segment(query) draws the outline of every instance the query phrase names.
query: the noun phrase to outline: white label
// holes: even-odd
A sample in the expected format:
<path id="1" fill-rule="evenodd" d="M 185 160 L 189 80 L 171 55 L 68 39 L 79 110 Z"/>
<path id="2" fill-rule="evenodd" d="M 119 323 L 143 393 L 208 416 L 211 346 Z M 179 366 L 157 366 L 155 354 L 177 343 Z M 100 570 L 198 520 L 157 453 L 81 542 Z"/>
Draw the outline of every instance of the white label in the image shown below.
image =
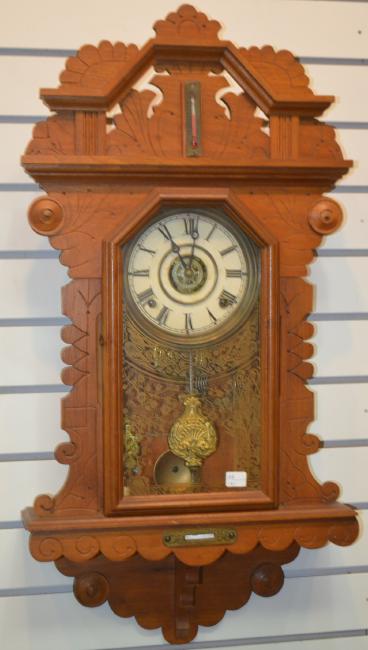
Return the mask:
<path id="1" fill-rule="evenodd" d="M 247 473 L 244 471 L 226 471 L 225 483 L 226 487 L 246 487 L 247 483 Z"/>
<path id="2" fill-rule="evenodd" d="M 215 535 L 212 533 L 200 533 L 196 534 L 187 534 L 183 537 L 188 541 L 193 540 L 197 540 L 214 539 Z"/>

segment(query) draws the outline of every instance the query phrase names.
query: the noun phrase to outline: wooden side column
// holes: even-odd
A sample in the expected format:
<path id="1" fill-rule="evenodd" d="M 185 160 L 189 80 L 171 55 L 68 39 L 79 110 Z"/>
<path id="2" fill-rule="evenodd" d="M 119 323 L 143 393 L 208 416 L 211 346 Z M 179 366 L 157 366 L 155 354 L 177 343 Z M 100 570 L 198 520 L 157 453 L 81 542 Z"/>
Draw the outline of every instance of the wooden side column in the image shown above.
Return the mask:
<path id="1" fill-rule="evenodd" d="M 294 115 L 290 116 L 286 115 L 270 115 L 270 122 L 271 150 L 271 158 L 284 160 L 297 159 L 299 155 L 299 117 Z"/>
<path id="2" fill-rule="evenodd" d="M 105 153 L 106 121 L 106 117 L 105 112 L 81 111 L 76 111 L 75 116 L 75 153 L 77 154 L 96 155 Z"/>

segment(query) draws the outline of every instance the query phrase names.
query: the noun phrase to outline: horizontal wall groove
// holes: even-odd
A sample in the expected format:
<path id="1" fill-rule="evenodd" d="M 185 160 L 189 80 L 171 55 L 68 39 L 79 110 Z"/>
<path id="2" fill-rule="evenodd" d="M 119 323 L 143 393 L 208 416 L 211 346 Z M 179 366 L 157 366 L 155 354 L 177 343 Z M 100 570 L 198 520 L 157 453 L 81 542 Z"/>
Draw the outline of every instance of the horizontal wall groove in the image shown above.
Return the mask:
<path id="1" fill-rule="evenodd" d="M 38 57 L 57 57 L 64 58 L 74 56 L 77 54 L 77 50 L 73 49 L 59 48 L 44 48 L 22 47 L 0 47 L 0 56 Z M 300 55 L 296 57 L 303 64 L 330 65 L 368 66 L 368 58 L 360 57 L 339 57 L 317 56 L 308 56 Z"/>
<path id="2" fill-rule="evenodd" d="M 70 387 L 63 384 L 42 384 L 40 385 L 34 385 L 0 386 L 0 394 L 9 394 L 42 393 L 49 393 L 68 392 L 70 391 Z M 308 380 L 308 385 L 324 385 L 328 384 L 332 385 L 337 384 L 355 384 L 368 383 L 368 376 L 364 375 L 360 375 L 356 376 L 348 376 L 318 377 L 314 377 Z"/>
<path id="3" fill-rule="evenodd" d="M 302 64 L 329 65 L 338 66 L 368 66 L 368 58 L 352 57 L 346 57 L 308 56 L 299 56 L 298 59 Z"/>
<path id="4" fill-rule="evenodd" d="M 349 312 L 319 313 L 317 312 L 310 314 L 308 320 L 316 322 L 343 321 L 363 321 L 368 320 L 368 312 Z"/>
<path id="5" fill-rule="evenodd" d="M 60 252 L 56 250 L 44 249 L 38 250 L 0 250 L 0 259 L 58 259 L 60 255 Z M 318 249 L 316 253 L 318 257 L 368 257 L 368 248 L 341 248 L 337 249 Z"/>
<path id="6" fill-rule="evenodd" d="M 48 118 L 50 114 L 43 114 L 45 115 L 9 114 L 0 114 L 0 124 L 33 124 L 37 122 L 42 121 Z M 327 121 L 324 123 L 335 128 L 345 130 L 364 130 L 368 129 L 368 122 L 364 121 Z"/>
<path id="7" fill-rule="evenodd" d="M 10 114 L 8 115 L 0 115 L 0 123 L 7 124 L 32 124 L 39 121 L 45 120 L 48 116 L 48 114 L 42 115 L 18 115 Z"/>
<path id="8" fill-rule="evenodd" d="M 9 462 L 32 461 L 55 460 L 54 452 L 25 452 L 23 453 L 0 453 L 0 462 Z"/>
<path id="9" fill-rule="evenodd" d="M 363 130 L 368 129 L 368 122 L 362 121 L 325 121 L 325 125 L 326 124 L 338 129 L 359 130 Z"/>
<path id="10" fill-rule="evenodd" d="M 22 520 L 5 520 L 0 522 L 0 529 L 20 529 L 24 528 Z M 352 502 L 348 504 L 357 511 L 362 510 L 368 510 L 368 502 Z"/>
<path id="11" fill-rule="evenodd" d="M 64 392 L 66 393 L 70 391 L 70 387 L 63 384 L 47 384 L 45 385 L 29 385 L 7 386 L 0 386 L 0 394 L 13 394 L 48 393 L 55 393 Z"/>
<path id="12" fill-rule="evenodd" d="M 0 589 L 0 598 L 27 596 L 47 595 L 62 593 L 72 593 L 73 589 L 72 585 L 49 585 L 47 586 L 23 587 L 3 589 Z"/>
<path id="13" fill-rule="evenodd" d="M 14 318 L 0 318 L 0 327 L 20 327 L 59 326 L 63 326 L 71 323 L 70 319 L 60 316 L 62 317 L 46 317 Z"/>
<path id="14" fill-rule="evenodd" d="M 338 249 L 317 249 L 317 257 L 368 257 L 368 248 L 340 248 Z"/>
<path id="15" fill-rule="evenodd" d="M 363 637 L 368 635 L 368 629 L 360 629 L 322 632 L 284 635 L 278 635 L 257 637 L 253 637 L 216 641 L 194 642 L 186 644 L 185 648 L 194 650 L 218 648 L 223 648 L 256 645 L 262 645 L 304 641 L 322 640 L 340 638 L 344 638 Z M 155 645 L 143 646 L 104 648 L 104 650 L 167 650 L 167 645 Z"/>
<path id="16" fill-rule="evenodd" d="M 292 579 L 298 578 L 313 577 L 319 577 L 341 575 L 346 575 L 368 573 L 368 565 L 354 566 L 333 567 L 325 568 L 298 569 L 286 568 L 284 570 L 285 578 Z"/>
<path id="17" fill-rule="evenodd" d="M 335 448 L 368 447 L 368 439 L 351 439 L 339 440 L 335 440 L 321 441 L 321 448 Z"/>
<path id="18" fill-rule="evenodd" d="M 46 249 L 44 250 L 0 250 L 0 259 L 10 259 L 14 260 L 25 259 L 58 259 L 61 253 L 52 249 Z"/>
<path id="19" fill-rule="evenodd" d="M 0 530 L 5 530 L 22 529 L 24 528 L 23 523 L 21 520 L 3 520 L 5 521 L 0 521 Z"/>
<path id="20" fill-rule="evenodd" d="M 336 567 L 329 569 L 319 569 L 301 570 L 284 569 L 285 579 L 307 579 L 313 577 L 323 577 L 341 575 L 347 575 L 368 573 L 368 566 L 354 566 L 350 567 Z M 28 596 L 49 595 L 61 593 L 72 593 L 73 589 L 72 585 L 42 585 L 36 586 L 9 588 L 0 589 L 0 598 Z"/>
<path id="21" fill-rule="evenodd" d="M 6 453 L 0 453 L 0 462 L 18 462 L 41 461 L 55 460 L 55 456 L 53 451 L 47 451 L 43 452 L 28 452 Z M 335 440 L 325 441 L 321 440 L 321 448 L 345 448 L 368 447 L 368 439 L 347 439 L 345 440 Z"/>
<path id="22" fill-rule="evenodd" d="M 354 502 L 349 504 L 351 506 L 355 509 L 358 510 L 367 510 L 368 508 L 368 502 Z"/>
<path id="23" fill-rule="evenodd" d="M 62 58 L 76 55 L 77 51 L 73 49 L 51 48 L 44 48 L 22 47 L 0 47 L 0 56 L 13 56 L 36 57 L 62 57 Z"/>
<path id="24" fill-rule="evenodd" d="M 61 316 L 56 316 L 54 317 L 34 317 L 0 318 L 0 327 L 46 327 L 62 326 L 72 323 L 67 317 Z M 352 321 L 364 321 L 368 320 L 368 312 L 352 312 L 320 313 L 316 312 L 309 315 L 309 320 L 315 322 L 329 322 Z"/>
<path id="25" fill-rule="evenodd" d="M 29 182 L 31 183 L 0 183 L 0 192 L 39 192 L 43 190 L 38 184 Z"/>
<path id="26" fill-rule="evenodd" d="M 368 383 L 368 375 L 359 375 L 355 376 L 334 376 L 330 377 L 326 376 L 316 377 L 312 377 L 311 379 L 307 380 L 307 384 L 311 385 L 342 384 L 355 384 Z"/>
<path id="27" fill-rule="evenodd" d="M 331 192 L 332 193 L 336 193 L 357 194 L 368 193 L 368 185 L 348 185 L 340 184 L 340 185 L 334 188 Z"/>

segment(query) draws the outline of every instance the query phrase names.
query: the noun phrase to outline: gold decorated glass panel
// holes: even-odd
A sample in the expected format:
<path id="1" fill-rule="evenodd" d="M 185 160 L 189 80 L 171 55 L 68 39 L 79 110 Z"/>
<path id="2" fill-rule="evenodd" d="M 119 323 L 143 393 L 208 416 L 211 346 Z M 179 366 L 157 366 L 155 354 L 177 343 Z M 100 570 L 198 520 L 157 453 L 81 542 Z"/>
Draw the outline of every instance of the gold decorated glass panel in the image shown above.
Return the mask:
<path id="1" fill-rule="evenodd" d="M 123 482 L 125 495 L 139 495 L 246 490 L 260 488 L 260 381 L 259 292 L 260 280 L 259 249 L 237 224 L 219 210 L 193 209 L 166 210 L 141 229 L 134 239 L 122 247 L 124 266 L 123 298 L 124 310 L 123 355 Z"/>

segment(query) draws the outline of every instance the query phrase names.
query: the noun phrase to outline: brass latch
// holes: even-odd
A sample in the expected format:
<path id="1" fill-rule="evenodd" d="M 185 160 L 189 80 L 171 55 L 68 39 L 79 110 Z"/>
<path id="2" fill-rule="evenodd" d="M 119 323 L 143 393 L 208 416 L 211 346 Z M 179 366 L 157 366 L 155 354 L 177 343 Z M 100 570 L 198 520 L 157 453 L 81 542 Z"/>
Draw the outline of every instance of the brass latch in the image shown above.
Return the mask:
<path id="1" fill-rule="evenodd" d="M 184 529 L 171 531 L 169 530 L 164 532 L 163 537 L 163 542 L 166 547 L 215 545 L 226 544 L 233 544 L 237 538 L 237 533 L 235 529 L 231 528 L 211 528 L 201 529 L 197 528 L 195 529 Z"/>

